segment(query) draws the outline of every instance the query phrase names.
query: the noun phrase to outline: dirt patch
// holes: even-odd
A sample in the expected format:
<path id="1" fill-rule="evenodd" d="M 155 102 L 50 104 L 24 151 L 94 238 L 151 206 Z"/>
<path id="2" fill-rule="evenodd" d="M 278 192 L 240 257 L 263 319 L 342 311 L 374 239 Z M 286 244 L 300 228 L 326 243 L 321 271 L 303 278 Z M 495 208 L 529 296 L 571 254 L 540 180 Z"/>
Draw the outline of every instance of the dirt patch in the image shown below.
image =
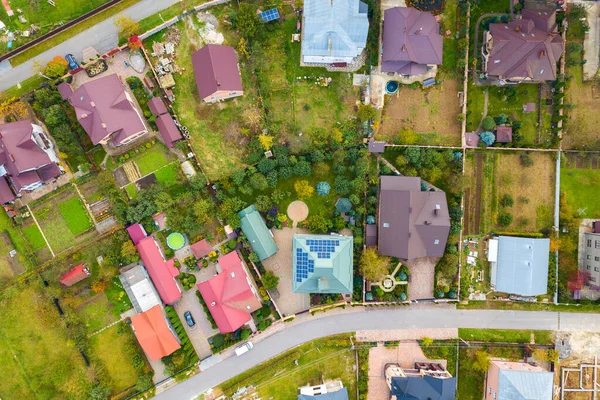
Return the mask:
<path id="1" fill-rule="evenodd" d="M 147 189 L 157 182 L 157 181 L 155 176 L 153 172 L 152 174 L 148 175 L 143 178 L 136 181 L 136 183 L 140 190 Z"/>
<path id="2" fill-rule="evenodd" d="M 577 358 L 583 360 L 589 359 L 591 355 L 600 353 L 600 334 L 591 333 L 583 332 L 575 331 L 577 332 L 571 332 L 570 335 L 569 340 L 571 348 L 571 357 Z"/>
<path id="3" fill-rule="evenodd" d="M 113 171 L 113 175 L 115 179 L 118 186 L 122 187 L 130 183 L 130 182 L 122 166 Z"/>
<path id="4" fill-rule="evenodd" d="M 0 234 L 0 240 L 3 253 L 0 258 L 0 262 L 9 268 L 13 275 L 16 276 L 26 271 L 26 267 L 20 262 L 16 254 L 13 258 L 10 255 L 10 251 L 14 250 L 14 246 L 11 239 L 5 231 L 1 231 Z"/>

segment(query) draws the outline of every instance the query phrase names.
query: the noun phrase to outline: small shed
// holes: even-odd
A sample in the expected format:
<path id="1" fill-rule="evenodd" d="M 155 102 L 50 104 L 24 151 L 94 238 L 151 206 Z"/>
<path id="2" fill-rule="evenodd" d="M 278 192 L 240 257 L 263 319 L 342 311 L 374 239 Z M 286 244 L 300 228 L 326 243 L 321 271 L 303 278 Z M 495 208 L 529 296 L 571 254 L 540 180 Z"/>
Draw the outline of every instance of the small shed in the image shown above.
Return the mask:
<path id="1" fill-rule="evenodd" d="M 164 103 L 160 97 L 153 97 L 153 98 L 149 100 L 147 104 L 150 110 L 155 116 L 159 116 L 163 114 L 167 113 L 167 109 Z"/>
<path id="2" fill-rule="evenodd" d="M 368 151 L 371 153 L 383 153 L 385 150 L 385 142 L 377 141 L 376 141 L 372 138 L 371 138 L 368 143 Z"/>
<path id="3" fill-rule="evenodd" d="M 166 220 L 167 218 L 163 211 L 156 213 L 152 216 L 152 217 L 159 231 L 164 230 L 166 227 Z"/>
<path id="4" fill-rule="evenodd" d="M 496 127 L 496 142 L 501 143 L 508 143 L 512 142 L 512 127 L 504 125 Z"/>
<path id="5" fill-rule="evenodd" d="M 211 252 L 212 248 L 212 247 L 208 241 L 208 240 L 204 239 L 191 245 L 191 250 L 195 258 L 198 259 L 205 257 Z"/>
<path id="6" fill-rule="evenodd" d="M 80 264 L 69 271 L 61 277 L 60 282 L 61 283 L 66 286 L 69 287 L 87 278 L 91 274 L 87 266 L 83 264 Z"/>
<path id="7" fill-rule="evenodd" d="M 147 237 L 147 233 L 143 227 L 140 223 L 136 223 L 132 225 L 126 228 L 126 229 L 129 234 L 131 239 L 132 239 L 133 243 L 137 245 L 141 240 Z"/>

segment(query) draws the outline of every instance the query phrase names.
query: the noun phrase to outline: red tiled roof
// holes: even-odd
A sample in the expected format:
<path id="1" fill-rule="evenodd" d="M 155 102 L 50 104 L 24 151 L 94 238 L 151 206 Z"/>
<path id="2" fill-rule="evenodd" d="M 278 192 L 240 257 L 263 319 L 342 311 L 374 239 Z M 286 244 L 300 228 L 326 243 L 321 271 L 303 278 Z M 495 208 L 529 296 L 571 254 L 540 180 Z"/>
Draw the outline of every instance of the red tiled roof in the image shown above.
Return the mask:
<path id="1" fill-rule="evenodd" d="M 134 315 L 131 319 L 132 325 L 137 339 L 144 351 L 151 360 L 155 361 L 174 352 L 181 347 L 173 333 L 168 326 L 160 306 L 157 305 L 144 312 Z"/>
<path id="2" fill-rule="evenodd" d="M 261 307 L 261 303 L 252 290 L 238 254 L 235 251 L 219 258 L 218 262 L 222 270 L 220 274 L 208 280 L 197 285 L 200 292 L 205 302 L 221 333 L 227 333 L 235 331 L 251 319 L 251 313 Z"/>
<path id="3" fill-rule="evenodd" d="M 209 44 L 200 49 L 192 55 L 192 61 L 199 94 L 202 100 L 218 91 L 242 91 L 243 89 L 235 52 L 232 47 Z"/>
<path id="4" fill-rule="evenodd" d="M 137 223 L 136 223 L 132 225 L 126 228 L 126 229 L 132 240 L 136 245 L 143 239 L 147 237 L 146 231 L 145 230 L 141 224 Z"/>
<path id="5" fill-rule="evenodd" d="M 5 177 L 0 177 L 0 203 L 3 204 L 13 201 L 17 198 L 16 197 L 10 188 L 7 181 Z"/>
<path id="6" fill-rule="evenodd" d="M 137 242 L 136 247 L 153 283 L 155 286 L 164 304 L 172 304 L 182 296 L 180 289 L 174 278 L 180 273 L 174 265 L 174 260 L 170 260 L 166 261 L 153 237 L 147 237 Z"/>
<path id="7" fill-rule="evenodd" d="M 84 264 L 80 264 L 69 271 L 61 277 L 60 282 L 66 286 L 71 286 L 87 278 L 90 274 L 88 268 Z"/>
<path id="8" fill-rule="evenodd" d="M 164 113 L 166 114 L 162 114 L 156 118 L 155 122 L 163 139 L 165 143 L 168 148 L 173 148 L 173 143 L 182 138 L 181 134 L 174 122 L 173 119 L 169 113 Z"/>
<path id="9" fill-rule="evenodd" d="M 210 243 L 205 239 L 202 240 L 191 245 L 191 250 L 195 257 L 196 258 L 202 258 L 208 255 L 212 249 Z"/>

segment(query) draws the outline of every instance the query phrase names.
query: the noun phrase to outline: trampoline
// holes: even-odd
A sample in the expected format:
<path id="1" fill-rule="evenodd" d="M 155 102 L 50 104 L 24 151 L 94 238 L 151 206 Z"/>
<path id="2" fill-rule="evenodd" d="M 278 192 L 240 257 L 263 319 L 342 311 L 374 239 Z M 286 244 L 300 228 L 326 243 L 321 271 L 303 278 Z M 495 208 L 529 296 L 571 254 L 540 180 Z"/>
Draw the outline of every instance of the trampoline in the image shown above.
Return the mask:
<path id="1" fill-rule="evenodd" d="M 397 92 L 399 87 L 399 83 L 396 81 L 388 81 L 385 87 L 386 94 L 393 94 Z"/>
<path id="2" fill-rule="evenodd" d="M 185 238 L 181 233 L 176 232 L 169 234 L 166 240 L 167 242 L 168 247 L 175 251 L 180 249 L 184 247 L 186 243 L 186 239 Z"/>

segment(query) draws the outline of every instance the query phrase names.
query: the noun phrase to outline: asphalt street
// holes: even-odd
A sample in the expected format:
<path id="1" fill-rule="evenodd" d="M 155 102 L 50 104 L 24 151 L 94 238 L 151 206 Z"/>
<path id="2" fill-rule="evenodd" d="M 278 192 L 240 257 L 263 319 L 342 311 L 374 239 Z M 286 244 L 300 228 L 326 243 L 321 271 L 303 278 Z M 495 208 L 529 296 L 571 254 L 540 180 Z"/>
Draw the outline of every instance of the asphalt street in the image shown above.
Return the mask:
<path id="1" fill-rule="evenodd" d="M 480 328 L 503 329 L 523 329 L 600 332 L 600 320 L 596 314 L 486 310 L 459 310 L 432 307 L 427 309 L 406 309 L 358 311 L 312 319 L 308 322 L 293 324 L 256 344 L 250 352 L 238 357 L 232 357 L 157 395 L 156 399 L 192 399 L 209 389 L 289 349 L 311 340 L 331 335 L 362 330 L 380 330 L 410 328 Z"/>

